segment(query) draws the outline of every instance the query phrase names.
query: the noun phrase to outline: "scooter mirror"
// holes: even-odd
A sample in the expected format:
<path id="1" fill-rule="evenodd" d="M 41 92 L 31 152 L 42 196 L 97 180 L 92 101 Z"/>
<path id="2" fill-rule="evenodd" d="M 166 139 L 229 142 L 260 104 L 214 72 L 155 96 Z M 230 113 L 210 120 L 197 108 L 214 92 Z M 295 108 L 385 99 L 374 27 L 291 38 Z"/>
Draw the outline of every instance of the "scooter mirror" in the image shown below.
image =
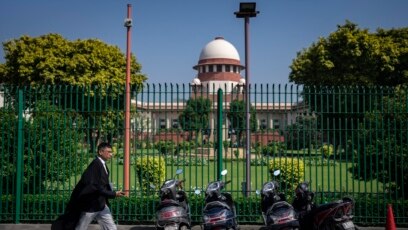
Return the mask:
<path id="1" fill-rule="evenodd" d="M 183 171 L 183 169 L 177 169 L 176 171 L 176 175 L 178 175 L 182 173 Z"/>
<path id="2" fill-rule="evenodd" d="M 157 187 L 155 185 L 151 184 L 149 185 L 151 189 L 155 189 Z"/>
<path id="3" fill-rule="evenodd" d="M 273 172 L 274 176 L 276 176 L 280 175 L 280 170 L 278 170 L 280 169 L 276 170 Z"/>
<path id="4" fill-rule="evenodd" d="M 256 190 L 256 194 L 259 195 L 260 195 L 260 191 L 258 190 Z"/>
<path id="5" fill-rule="evenodd" d="M 227 172 L 227 169 L 223 169 L 225 170 L 221 171 L 221 175 L 223 176 L 227 174 L 228 170 Z"/>
<path id="6" fill-rule="evenodd" d="M 196 195 L 198 195 L 202 192 L 198 189 L 196 189 L 195 192 Z"/>

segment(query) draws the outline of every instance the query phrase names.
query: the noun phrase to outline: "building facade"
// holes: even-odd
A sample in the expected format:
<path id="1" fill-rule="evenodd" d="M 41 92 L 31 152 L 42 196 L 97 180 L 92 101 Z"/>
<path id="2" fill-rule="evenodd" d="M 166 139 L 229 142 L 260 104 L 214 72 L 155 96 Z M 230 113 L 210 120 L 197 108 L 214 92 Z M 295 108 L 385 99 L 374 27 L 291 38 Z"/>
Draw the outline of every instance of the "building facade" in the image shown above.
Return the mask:
<path id="1" fill-rule="evenodd" d="M 192 68 L 198 72 L 195 77 L 190 81 L 189 88 L 189 98 L 202 97 L 210 99 L 214 105 L 217 103 L 217 91 L 222 88 L 224 97 L 223 102 L 224 111 L 228 111 L 230 102 L 234 100 L 245 100 L 245 80 L 241 75 L 241 71 L 245 70 L 245 66 L 242 65 L 238 51 L 232 44 L 221 37 L 217 37 L 205 45 L 201 52 L 197 64 Z M 256 125 L 258 130 L 268 130 L 273 132 L 263 132 L 265 136 L 271 136 L 268 139 L 261 142 L 281 141 L 285 140 L 281 136 L 287 125 L 293 124 L 299 114 L 303 113 L 305 109 L 302 103 L 284 102 L 252 102 L 251 98 L 251 105 L 256 111 Z M 185 108 L 185 101 L 168 102 L 164 100 L 164 103 L 135 101 L 133 102 L 139 111 L 138 118 L 133 121 L 135 130 L 144 132 L 156 134 L 164 130 L 180 129 L 179 115 Z M 216 112 L 214 109 L 210 116 L 209 127 L 207 138 L 211 139 L 214 133 L 216 120 Z M 229 139 L 234 133 L 228 119 L 224 119 L 223 129 L 225 133 L 222 138 Z M 177 139 L 185 140 L 185 137 L 181 134 Z M 164 135 L 154 139 L 166 139 Z M 260 137 L 256 138 L 251 138 L 255 140 L 266 139 Z"/>

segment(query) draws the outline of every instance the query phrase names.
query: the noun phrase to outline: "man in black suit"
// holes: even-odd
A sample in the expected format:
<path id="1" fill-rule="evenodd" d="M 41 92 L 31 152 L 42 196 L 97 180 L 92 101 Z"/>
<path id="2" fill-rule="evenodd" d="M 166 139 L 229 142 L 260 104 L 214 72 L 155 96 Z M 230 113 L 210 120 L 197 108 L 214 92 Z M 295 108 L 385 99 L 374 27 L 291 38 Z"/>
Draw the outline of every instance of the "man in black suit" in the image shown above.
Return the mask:
<path id="1" fill-rule="evenodd" d="M 121 191 L 113 191 L 109 182 L 109 171 L 105 163 L 107 161 L 112 158 L 112 148 L 110 144 L 104 142 L 98 145 L 98 155 L 91 163 L 84 172 L 80 180 L 73 191 L 65 212 L 53 225 L 53 229 L 72 229 L 75 227 L 76 230 L 86 230 L 91 222 L 95 219 L 102 228 L 102 229 L 113 230 L 117 229 L 113 219 L 112 215 L 108 206 L 109 204 L 108 200 L 116 197 L 120 197 L 125 194 Z M 57 225 L 62 225 L 62 227 L 57 227 Z"/>

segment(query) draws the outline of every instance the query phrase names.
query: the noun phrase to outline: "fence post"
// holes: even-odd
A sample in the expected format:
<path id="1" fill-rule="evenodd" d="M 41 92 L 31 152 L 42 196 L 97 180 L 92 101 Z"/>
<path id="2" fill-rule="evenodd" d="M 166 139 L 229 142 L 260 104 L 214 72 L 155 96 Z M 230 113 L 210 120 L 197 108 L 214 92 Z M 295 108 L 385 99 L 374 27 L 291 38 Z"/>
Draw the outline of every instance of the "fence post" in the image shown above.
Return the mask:
<path id="1" fill-rule="evenodd" d="M 221 172 L 223 169 L 222 160 L 223 140 L 222 132 L 223 118 L 222 113 L 223 115 L 223 92 L 221 88 L 219 90 L 218 88 L 217 99 L 217 148 L 217 180 L 221 180 Z"/>
<path id="2" fill-rule="evenodd" d="M 15 222 L 16 224 L 20 223 L 21 207 L 22 190 L 22 186 L 23 158 L 23 131 L 24 133 L 23 126 L 23 110 L 24 106 L 23 93 L 23 89 L 19 88 L 18 93 L 18 140 L 17 151 L 16 174 L 16 182 L 15 205 Z"/>

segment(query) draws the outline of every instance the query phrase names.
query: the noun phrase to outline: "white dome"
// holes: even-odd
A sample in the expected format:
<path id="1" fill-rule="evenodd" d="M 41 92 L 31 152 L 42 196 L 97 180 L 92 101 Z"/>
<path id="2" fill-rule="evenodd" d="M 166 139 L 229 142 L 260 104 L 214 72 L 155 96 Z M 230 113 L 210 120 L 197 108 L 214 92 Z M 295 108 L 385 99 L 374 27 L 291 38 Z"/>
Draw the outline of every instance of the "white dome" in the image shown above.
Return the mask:
<path id="1" fill-rule="evenodd" d="M 214 41 L 209 42 L 202 50 L 200 54 L 199 60 L 202 60 L 215 58 L 219 58 L 234 59 L 239 61 L 240 59 L 238 52 L 234 46 L 232 44 L 225 40 L 221 37 L 216 37 Z"/>

